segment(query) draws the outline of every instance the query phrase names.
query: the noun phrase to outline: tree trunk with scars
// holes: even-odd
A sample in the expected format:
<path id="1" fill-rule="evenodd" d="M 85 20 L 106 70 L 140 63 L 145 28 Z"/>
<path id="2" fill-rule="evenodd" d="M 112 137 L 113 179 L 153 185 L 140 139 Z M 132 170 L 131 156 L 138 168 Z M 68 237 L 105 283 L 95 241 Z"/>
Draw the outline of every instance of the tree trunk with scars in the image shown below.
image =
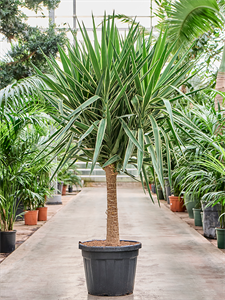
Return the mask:
<path id="1" fill-rule="evenodd" d="M 117 173 L 113 164 L 111 164 L 104 168 L 105 174 L 106 174 L 107 194 L 107 231 L 106 242 L 106 246 L 118 246 L 120 245 L 119 232 L 118 215 L 117 202 L 117 188 L 116 184 L 117 178 Z"/>
<path id="2" fill-rule="evenodd" d="M 221 63 L 220 67 L 218 71 L 216 83 L 216 90 L 218 91 L 225 92 L 225 46 L 224 44 L 223 54 Z M 218 94 L 215 98 L 215 109 L 218 110 L 218 101 L 221 107 L 222 104 L 224 106 L 223 102 L 223 98 L 222 96 Z"/>

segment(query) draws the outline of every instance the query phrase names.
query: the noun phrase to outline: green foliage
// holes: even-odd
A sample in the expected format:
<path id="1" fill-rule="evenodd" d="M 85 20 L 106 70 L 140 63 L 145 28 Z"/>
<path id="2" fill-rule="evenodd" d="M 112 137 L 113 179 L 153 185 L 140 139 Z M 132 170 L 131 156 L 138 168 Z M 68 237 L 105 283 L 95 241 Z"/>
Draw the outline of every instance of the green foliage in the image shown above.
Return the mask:
<path id="1" fill-rule="evenodd" d="M 180 186 L 184 190 L 186 195 L 190 194 L 198 200 L 197 205 L 200 208 L 200 200 L 206 201 L 210 207 L 219 203 L 221 208 L 221 215 L 224 211 L 225 207 L 225 191 L 224 162 L 225 153 L 224 150 L 225 146 L 224 135 L 225 111 L 220 109 L 216 111 L 213 104 L 209 104 L 205 101 L 206 104 L 200 105 L 193 104 L 192 107 L 183 111 L 183 117 L 188 119 L 193 128 L 195 126 L 202 132 L 202 136 L 197 136 L 193 130 L 182 125 L 183 134 L 178 131 L 179 136 L 182 140 L 183 144 L 180 151 L 177 147 L 175 150 L 177 163 L 173 171 L 173 178 Z M 222 229 L 225 225 L 224 214 L 220 219 Z M 211 96 L 216 96 L 212 92 Z"/>
<path id="2" fill-rule="evenodd" d="M 168 26 L 168 39 L 170 43 L 177 41 L 177 49 L 181 46 L 184 50 L 193 44 L 193 45 L 189 54 L 189 59 L 197 61 L 198 59 L 198 65 L 203 68 L 198 77 L 202 81 L 202 85 L 214 87 L 216 82 L 216 73 L 215 68 L 216 62 L 221 61 L 221 56 L 223 49 L 224 31 L 223 33 L 224 23 L 224 0 L 219 1 L 213 0 L 179 0 L 175 1 L 167 0 L 163 0 L 158 3 L 157 15 L 160 20 L 156 28 L 165 30 Z"/>
<path id="3" fill-rule="evenodd" d="M 41 87 L 40 80 L 31 79 L 25 82 L 21 81 L 0 91 L 0 192 L 1 198 L 0 203 L 1 229 L 5 231 L 13 230 L 13 226 L 16 216 L 16 208 L 22 200 L 26 206 L 28 201 L 31 208 L 36 208 L 38 202 L 43 201 L 43 197 L 40 191 L 40 186 L 47 188 L 47 184 L 50 180 L 49 167 L 45 167 L 46 159 L 43 155 L 38 162 L 34 163 L 34 159 L 37 155 L 39 151 L 43 149 L 43 143 L 48 132 L 47 126 L 50 122 L 49 117 L 45 114 L 49 108 L 44 102 L 39 93 L 35 93 L 35 87 L 33 83 Z"/>
<path id="4" fill-rule="evenodd" d="M 170 12 L 170 18 L 166 22 L 168 25 L 168 37 L 171 41 L 178 40 L 178 44 L 181 45 L 184 43 L 191 42 L 202 34 L 208 31 L 215 27 L 220 28 L 223 26 L 223 21 L 221 17 L 219 7 L 216 0 L 178 0 L 173 3 Z"/>
<path id="5" fill-rule="evenodd" d="M 26 16 L 20 9 L 21 1 L 19 0 L 0 0 L 0 33 L 2 33 L 9 41 L 14 38 L 17 38 L 25 29 L 26 25 L 24 22 L 25 18 L 26 20 Z"/>
<path id="6" fill-rule="evenodd" d="M 41 5 L 43 5 L 43 6 L 48 8 L 49 9 L 53 9 L 57 7 L 60 2 L 60 0 L 25 0 L 25 6 L 29 9 L 31 9 L 37 11 L 39 9 L 41 9 Z"/>
<path id="7" fill-rule="evenodd" d="M 18 43 L 12 44 L 11 49 L 8 53 L 6 58 L 0 62 L 0 89 L 4 88 L 4 87 L 9 84 L 14 80 L 18 80 L 30 76 L 34 75 L 34 70 L 33 65 L 35 65 L 45 72 L 50 70 L 49 69 L 45 59 L 44 55 L 56 57 L 58 51 L 57 44 L 62 46 L 66 43 L 65 32 L 56 33 L 54 26 L 50 26 L 47 30 L 41 30 L 37 27 L 28 27 L 26 34 L 24 34 L 22 39 L 18 38 Z"/>
<path id="8" fill-rule="evenodd" d="M 57 175 L 57 179 L 59 182 L 63 182 L 64 185 L 71 185 L 69 186 L 75 185 L 76 187 L 80 186 L 80 187 L 82 186 L 81 179 L 79 176 L 79 171 L 78 173 L 77 168 L 75 164 L 70 165 L 72 164 L 67 163 L 61 168 Z"/>
<path id="9" fill-rule="evenodd" d="M 0 62 L 0 90 L 15 80 L 18 80 L 30 76 L 34 74 L 33 63 L 44 72 L 49 70 L 47 67 L 46 61 L 43 54 L 50 56 L 56 57 L 58 50 L 57 45 L 63 46 L 67 41 L 64 30 L 57 31 L 53 24 L 47 29 L 42 29 L 38 27 L 31 27 L 25 22 L 26 16 L 21 12 L 20 8 L 24 6 L 35 10 L 40 9 L 39 4 L 42 4 L 51 7 L 55 7 L 59 2 L 58 0 L 38 1 L 28 1 L 24 2 L 12 0 L 0 0 L 0 32 L 10 41 L 14 40 L 11 44 L 11 48 L 4 58 Z"/>
<path id="10" fill-rule="evenodd" d="M 112 21 L 105 19 L 102 25 L 102 39 L 100 44 L 97 38 L 96 30 L 94 29 L 94 43 L 92 44 L 85 27 L 80 28 L 84 39 L 84 47 L 80 47 L 75 37 L 75 46 L 68 46 L 67 52 L 59 48 L 62 66 L 57 63 L 54 59 L 48 60 L 49 65 L 54 73 L 54 77 L 44 74 L 37 69 L 39 75 L 49 87 L 47 91 L 43 92 L 44 96 L 54 107 L 58 109 L 59 115 L 53 117 L 60 125 L 58 130 L 51 139 L 57 142 L 56 154 L 63 148 L 68 147 L 61 164 L 72 158 L 86 161 L 92 161 L 92 171 L 97 161 L 103 169 L 109 165 L 113 165 L 116 172 L 122 172 L 129 174 L 127 170 L 127 164 L 133 164 L 137 169 L 142 179 L 149 180 L 143 165 L 151 163 L 161 186 L 164 187 L 163 170 L 162 147 L 165 147 L 167 155 L 168 171 L 170 175 L 170 148 L 168 132 L 172 133 L 179 144 L 173 127 L 180 122 L 181 112 L 174 111 L 170 104 L 182 97 L 177 90 L 182 84 L 190 68 L 188 64 L 183 63 L 185 56 L 175 63 L 177 54 L 170 60 L 171 49 L 166 42 L 166 35 L 160 35 L 156 43 L 152 44 L 152 38 L 145 39 L 144 35 L 140 35 L 138 25 L 132 25 L 126 37 L 120 38 L 113 17 Z M 76 145 L 70 148 L 72 141 Z"/>

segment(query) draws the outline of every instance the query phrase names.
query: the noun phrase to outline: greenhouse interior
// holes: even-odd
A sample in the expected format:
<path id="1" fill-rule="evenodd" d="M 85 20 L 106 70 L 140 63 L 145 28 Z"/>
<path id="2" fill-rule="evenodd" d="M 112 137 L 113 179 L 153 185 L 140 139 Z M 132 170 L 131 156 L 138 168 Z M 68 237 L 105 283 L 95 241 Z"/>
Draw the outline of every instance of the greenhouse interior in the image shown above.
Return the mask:
<path id="1" fill-rule="evenodd" d="M 147 300 L 225 300 L 225 294 L 225 0 L 0 0 L 0 292 L 0 300 L 98 300 L 102 299 Z"/>

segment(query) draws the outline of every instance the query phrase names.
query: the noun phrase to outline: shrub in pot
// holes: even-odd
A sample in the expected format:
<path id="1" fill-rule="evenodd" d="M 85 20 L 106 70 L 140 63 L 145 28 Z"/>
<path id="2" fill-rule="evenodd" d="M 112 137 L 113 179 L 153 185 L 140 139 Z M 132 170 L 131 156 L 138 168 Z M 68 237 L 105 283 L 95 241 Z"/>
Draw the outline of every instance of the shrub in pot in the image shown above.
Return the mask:
<path id="1" fill-rule="evenodd" d="M 37 205 L 36 201 L 33 201 L 29 200 L 24 202 L 26 208 L 24 216 L 25 225 L 37 225 L 38 217 L 38 210 L 36 209 L 36 205 Z"/>
<path id="2" fill-rule="evenodd" d="M 218 237 L 223 236 L 223 233 L 225 229 L 224 215 L 225 209 L 225 167 L 224 169 L 225 161 L 224 163 L 225 152 L 223 148 L 219 145 L 215 144 L 216 150 L 215 154 L 213 155 L 210 153 L 205 154 L 201 159 L 195 162 L 198 167 L 198 171 L 190 172 L 189 177 L 190 182 L 188 188 L 196 191 L 198 188 L 199 195 L 202 195 L 203 223 L 203 229 L 205 237 L 215 238 L 217 232 Z M 222 247 L 223 241 L 220 245 L 218 242 L 218 247 Z M 221 215 L 220 223 L 218 219 Z M 222 237 L 222 241 L 224 238 Z"/>
<path id="3" fill-rule="evenodd" d="M 15 249 L 16 237 L 16 230 L 12 229 L 16 218 L 16 210 L 17 208 L 15 204 L 16 204 L 16 198 L 12 195 L 6 198 L 4 198 L 0 193 L 0 253 L 9 253 L 14 251 Z"/>
<path id="4" fill-rule="evenodd" d="M 63 127 L 52 138 L 57 144 L 56 148 L 67 145 L 67 149 L 61 163 L 60 168 L 66 160 L 72 157 L 87 162 L 92 161 L 91 172 L 94 168 L 97 161 L 105 172 L 107 188 L 107 235 L 105 241 L 87 241 L 79 244 L 84 260 L 88 290 L 89 294 L 115 296 L 133 293 L 134 279 L 138 250 L 141 246 L 141 242 L 120 240 L 118 220 L 116 178 L 120 172 L 130 175 L 126 167 L 130 163 L 136 166 L 144 188 L 144 180 L 148 183 L 148 177 L 144 166 L 152 161 L 153 168 L 162 188 L 164 188 L 162 150 L 162 143 L 169 153 L 168 138 L 167 132 L 163 130 L 164 122 L 168 123 L 173 127 L 171 120 L 171 113 L 174 109 L 169 105 L 174 93 L 173 84 L 180 86 L 186 73 L 186 67 L 180 73 L 181 61 L 176 64 L 173 60 L 167 64 L 165 64 L 172 51 L 166 47 L 166 36 L 160 35 L 155 47 L 150 47 L 151 43 L 140 36 L 139 27 L 133 24 L 125 38 L 120 40 L 117 28 L 114 24 L 114 18 L 110 21 L 105 18 L 102 24 L 102 40 L 100 46 L 97 38 L 97 34 L 94 25 L 94 45 L 90 40 L 85 27 L 80 29 L 84 39 L 84 47 L 80 48 L 75 35 L 75 47 L 68 46 L 67 52 L 59 48 L 62 64 L 62 69 L 54 59 L 48 60 L 49 66 L 54 70 L 55 78 L 42 73 L 37 69 L 38 74 L 48 86 L 49 93 L 44 93 L 45 98 L 56 108 L 60 107 L 58 115 L 51 115 Z M 118 268 L 111 267 L 117 260 Z M 104 263 L 107 256 L 110 263 Z M 151 197 L 149 185 L 146 186 Z M 114 286 L 110 283 L 115 279 Z M 71 142 L 75 143 L 71 149 Z M 140 43 L 136 43 L 139 38 Z M 174 122 L 179 122 L 177 118 Z"/>
<path id="5" fill-rule="evenodd" d="M 202 212 L 203 210 L 202 223 L 204 236 L 208 238 L 216 239 L 216 230 L 215 228 L 220 226 L 219 223 L 219 206 L 218 204 L 214 206 L 209 206 L 207 202 L 203 202 L 202 200 Z"/>
<path id="6" fill-rule="evenodd" d="M 196 202 L 195 200 L 195 205 L 192 209 L 193 213 L 194 221 L 195 226 L 202 226 L 202 218 L 201 213 L 202 211 L 200 198 L 197 193 L 196 195 L 194 195 Z"/>
<path id="7" fill-rule="evenodd" d="M 62 195 L 66 195 L 66 191 L 68 184 L 69 186 L 70 192 L 72 192 L 72 186 L 75 185 L 76 187 L 80 186 L 80 187 L 82 186 L 81 179 L 79 176 L 79 173 L 75 164 L 71 165 L 67 163 L 67 164 L 62 167 L 62 168 L 58 173 L 57 177 L 58 181 L 59 181 L 63 182 L 62 193 Z"/>
<path id="8" fill-rule="evenodd" d="M 11 252 L 15 250 L 16 232 L 13 228 L 16 218 L 22 214 L 17 215 L 17 209 L 21 202 L 21 186 L 29 179 L 29 175 L 27 171 L 27 157 L 24 153 L 24 149 L 28 148 L 29 143 L 26 135 L 23 136 L 23 140 L 20 140 L 20 135 L 24 128 L 27 124 L 24 118 L 23 110 L 20 106 L 21 114 L 17 115 L 14 113 L 7 111 L 7 108 L 0 106 L 0 116 L 1 120 L 0 133 L 1 138 L 0 139 L 0 218 L 1 252 Z M 18 123 L 18 127 L 14 125 Z M 24 120 L 24 122 L 20 121 Z"/>
<path id="9" fill-rule="evenodd" d="M 23 191 L 30 180 L 32 176 L 31 168 L 31 162 L 37 154 L 43 141 L 45 134 L 46 125 L 49 119 L 46 115 L 43 117 L 43 113 L 49 106 L 43 103 L 41 98 L 37 96 L 37 86 L 41 85 L 40 80 L 36 81 L 36 88 L 30 81 L 21 80 L 10 85 L 0 91 L 0 191 L 1 199 L 0 203 L 1 225 L 1 238 L 2 241 L 1 246 L 1 251 L 5 251 L 5 241 L 9 240 L 9 235 L 14 235 L 13 239 L 13 244 L 7 250 L 8 253 L 15 249 L 15 232 L 13 229 L 15 219 L 24 213 L 17 214 L 17 210 L 23 199 Z"/>
<path id="10" fill-rule="evenodd" d="M 173 177 L 173 187 L 172 191 L 173 193 L 170 197 L 169 195 L 170 205 L 170 209 L 174 212 L 184 212 L 185 210 L 184 200 L 182 196 L 181 197 L 182 189 L 182 188 L 179 182 L 178 183 L 178 179 Z"/>
<path id="11" fill-rule="evenodd" d="M 193 208 L 198 208 L 196 207 L 200 202 L 199 198 L 197 194 L 198 193 L 192 192 L 187 192 L 186 194 L 185 192 L 184 199 L 185 205 L 187 209 L 189 216 L 189 218 L 194 219 L 194 215 Z M 201 203 L 200 206 L 201 208 Z"/>
<path id="12" fill-rule="evenodd" d="M 208 188 L 209 191 L 202 197 L 202 202 L 206 202 L 205 209 L 210 208 L 215 208 L 218 212 L 218 216 L 219 226 L 215 228 L 216 232 L 218 248 L 225 249 L 225 170 L 224 165 L 225 167 L 225 163 L 222 158 L 217 158 L 210 154 L 206 156 L 206 159 L 202 163 L 203 167 L 207 168 L 209 175 L 210 185 Z M 220 153 L 224 159 L 225 152 L 224 149 L 220 146 Z M 203 221 L 204 219 L 204 211 L 203 209 Z"/>
<path id="13" fill-rule="evenodd" d="M 164 197 L 162 188 L 159 186 L 157 186 L 157 191 L 158 197 L 160 200 L 164 200 Z"/>
<path id="14" fill-rule="evenodd" d="M 53 195 L 54 191 L 54 189 L 49 187 L 49 183 L 48 185 L 43 185 L 39 186 L 39 188 L 38 193 L 40 197 L 37 200 L 37 204 L 36 209 L 38 212 L 38 221 L 47 221 L 47 215 L 48 207 L 45 206 L 46 200 L 47 202 L 47 197 L 51 197 Z"/>

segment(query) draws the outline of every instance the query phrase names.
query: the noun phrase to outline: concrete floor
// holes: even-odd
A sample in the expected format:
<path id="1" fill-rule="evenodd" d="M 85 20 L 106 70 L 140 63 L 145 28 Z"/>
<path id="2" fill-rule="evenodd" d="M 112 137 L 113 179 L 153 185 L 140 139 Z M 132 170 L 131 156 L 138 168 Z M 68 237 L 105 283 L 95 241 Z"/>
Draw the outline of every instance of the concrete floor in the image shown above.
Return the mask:
<path id="1" fill-rule="evenodd" d="M 106 209 L 106 189 L 102 188 L 86 188 L 73 199 L 26 241 L 13 253 L 4 260 L 0 266 L 0 300 L 97 300 L 102 299 L 146 300 L 150 299 L 165 300 L 225 300 L 225 254 L 215 247 L 197 232 L 164 206 L 159 208 L 157 204 L 153 205 L 147 195 L 139 188 L 119 188 L 118 193 L 120 228 L 121 239 L 129 239 L 141 241 L 143 246 L 139 254 L 134 295 L 122 297 L 95 297 L 87 294 L 81 253 L 78 247 L 78 241 L 105 237 Z"/>

